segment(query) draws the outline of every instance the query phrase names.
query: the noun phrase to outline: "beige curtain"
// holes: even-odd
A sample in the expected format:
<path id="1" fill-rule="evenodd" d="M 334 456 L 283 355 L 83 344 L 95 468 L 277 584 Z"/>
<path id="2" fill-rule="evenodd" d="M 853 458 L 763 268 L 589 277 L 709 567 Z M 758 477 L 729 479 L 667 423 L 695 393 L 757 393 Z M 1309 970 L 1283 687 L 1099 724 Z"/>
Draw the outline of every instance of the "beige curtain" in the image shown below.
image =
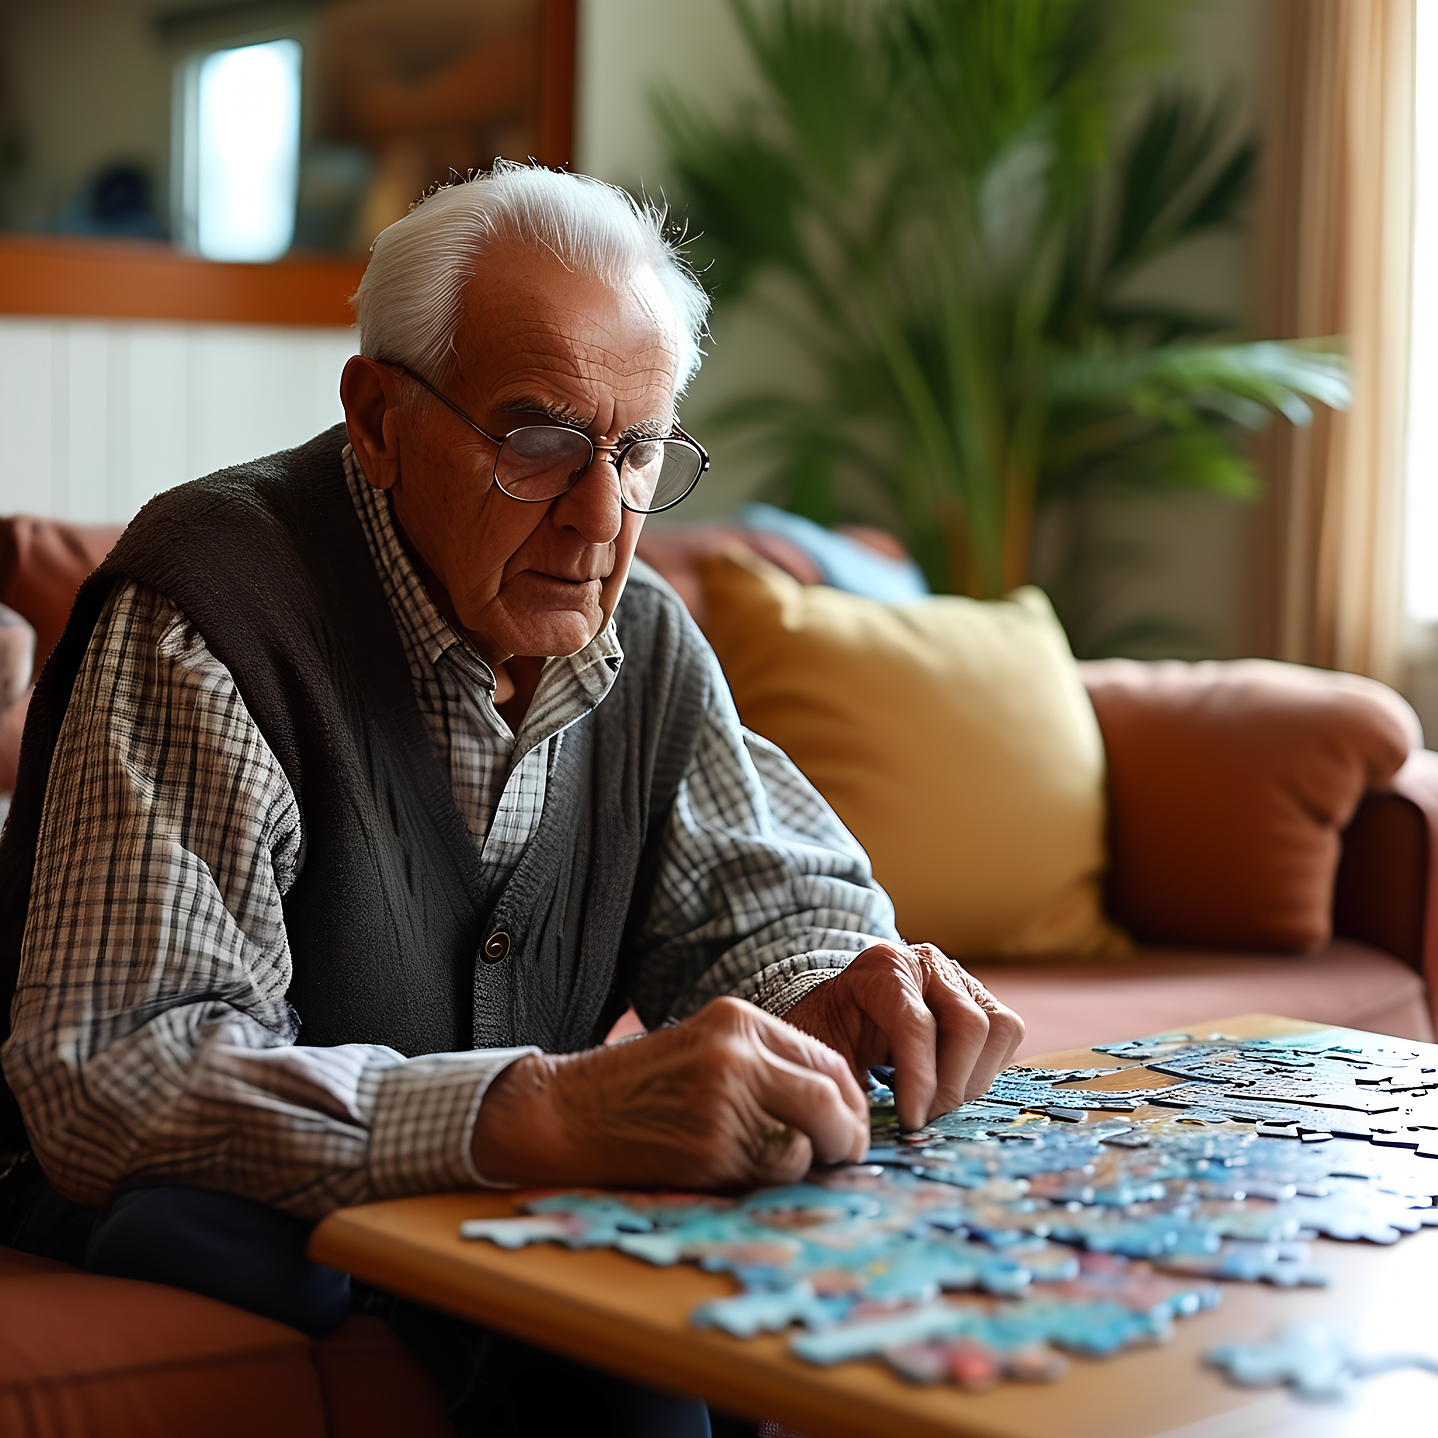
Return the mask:
<path id="1" fill-rule="evenodd" d="M 1253 649 L 1275 657 L 1359 672 L 1392 682 L 1398 677 L 1401 616 L 1400 546 L 1411 245 L 1414 9 L 1422 0 L 1269 0 L 1268 51 L 1258 235 L 1256 314 L 1258 333 L 1272 339 L 1346 335 L 1354 370 L 1355 402 L 1347 415 L 1322 412 L 1307 430 L 1280 421 L 1261 441 L 1257 458 L 1269 488 L 1253 517 Z"/>

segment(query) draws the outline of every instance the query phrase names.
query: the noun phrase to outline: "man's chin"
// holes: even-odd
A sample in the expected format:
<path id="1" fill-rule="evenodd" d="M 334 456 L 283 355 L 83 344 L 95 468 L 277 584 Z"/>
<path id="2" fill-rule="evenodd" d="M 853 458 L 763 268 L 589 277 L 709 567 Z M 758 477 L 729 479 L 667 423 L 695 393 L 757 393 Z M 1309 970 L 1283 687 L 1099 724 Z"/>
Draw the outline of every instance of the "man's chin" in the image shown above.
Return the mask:
<path id="1" fill-rule="evenodd" d="M 580 651 L 591 641 L 603 626 L 603 616 L 594 610 L 570 608 L 528 614 L 509 627 L 502 646 L 513 655 L 531 657 L 549 657 L 571 655 Z"/>

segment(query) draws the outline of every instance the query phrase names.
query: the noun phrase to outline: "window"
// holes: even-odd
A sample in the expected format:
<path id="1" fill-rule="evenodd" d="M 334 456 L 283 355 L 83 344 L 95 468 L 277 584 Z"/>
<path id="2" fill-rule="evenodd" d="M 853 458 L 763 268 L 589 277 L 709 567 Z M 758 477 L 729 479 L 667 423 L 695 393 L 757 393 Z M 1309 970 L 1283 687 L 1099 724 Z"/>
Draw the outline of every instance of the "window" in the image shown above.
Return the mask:
<path id="1" fill-rule="evenodd" d="M 1414 219 L 1405 532 L 1405 599 L 1408 618 L 1426 624 L 1438 623 L 1438 5 L 1420 4 L 1416 6 Z"/>
<path id="2" fill-rule="evenodd" d="M 300 133 L 301 45 L 294 39 L 279 40 L 214 51 L 189 61 L 180 78 L 176 132 L 179 148 L 178 233 L 184 245 L 213 260 L 264 262 L 276 259 L 287 251 L 294 237 L 299 169 Z"/>

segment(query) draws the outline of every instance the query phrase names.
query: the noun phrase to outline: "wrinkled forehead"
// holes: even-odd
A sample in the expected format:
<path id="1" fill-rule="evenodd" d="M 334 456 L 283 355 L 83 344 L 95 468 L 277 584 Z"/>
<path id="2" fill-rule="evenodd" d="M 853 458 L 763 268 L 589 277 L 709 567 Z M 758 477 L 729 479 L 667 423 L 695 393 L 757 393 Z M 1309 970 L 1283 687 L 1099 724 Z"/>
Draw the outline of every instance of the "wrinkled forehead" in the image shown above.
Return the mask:
<path id="1" fill-rule="evenodd" d="M 509 242 L 487 251 L 465 289 L 455 345 L 462 364 L 509 350 L 533 351 L 558 358 L 567 350 L 604 361 L 619 374 L 677 370 L 680 321 L 669 295 L 651 266 L 644 265 L 623 274 L 607 275 L 569 265 L 545 248 Z"/>

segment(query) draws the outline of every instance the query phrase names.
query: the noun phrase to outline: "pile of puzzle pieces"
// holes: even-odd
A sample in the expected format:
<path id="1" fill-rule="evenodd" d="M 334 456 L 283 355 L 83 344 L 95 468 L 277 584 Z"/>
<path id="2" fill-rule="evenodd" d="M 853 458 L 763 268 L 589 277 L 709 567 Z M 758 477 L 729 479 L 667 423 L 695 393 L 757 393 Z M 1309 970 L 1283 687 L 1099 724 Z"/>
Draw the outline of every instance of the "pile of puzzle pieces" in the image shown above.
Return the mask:
<path id="1" fill-rule="evenodd" d="M 688 1194 L 565 1193 L 529 1202 L 522 1217 L 464 1223 L 462 1235 L 511 1247 L 550 1241 L 576 1248 L 607 1246 L 657 1265 L 691 1262 L 734 1276 L 741 1291 L 696 1309 L 692 1321 L 743 1337 L 800 1328 L 790 1341 L 796 1354 L 819 1365 L 878 1355 L 911 1381 L 984 1389 L 1004 1380 L 1043 1381 L 1064 1371 L 1063 1351 L 1098 1357 L 1167 1338 L 1174 1320 L 1219 1303 L 1218 1280 L 1308 1286 L 1326 1282 L 1309 1249 L 1314 1236 L 1388 1244 L 1438 1218 L 1438 1050 L 1341 1029 L 1294 1038 L 1251 1040 L 1176 1035 L 1105 1046 L 1097 1051 L 1179 1080 L 1167 1087 L 1121 1088 L 1123 1068 L 1008 1069 L 986 1094 L 913 1133 L 899 1131 L 891 1091 L 877 1081 L 870 1094 L 873 1145 L 863 1164 L 814 1171 L 804 1183 L 728 1199 Z"/>

